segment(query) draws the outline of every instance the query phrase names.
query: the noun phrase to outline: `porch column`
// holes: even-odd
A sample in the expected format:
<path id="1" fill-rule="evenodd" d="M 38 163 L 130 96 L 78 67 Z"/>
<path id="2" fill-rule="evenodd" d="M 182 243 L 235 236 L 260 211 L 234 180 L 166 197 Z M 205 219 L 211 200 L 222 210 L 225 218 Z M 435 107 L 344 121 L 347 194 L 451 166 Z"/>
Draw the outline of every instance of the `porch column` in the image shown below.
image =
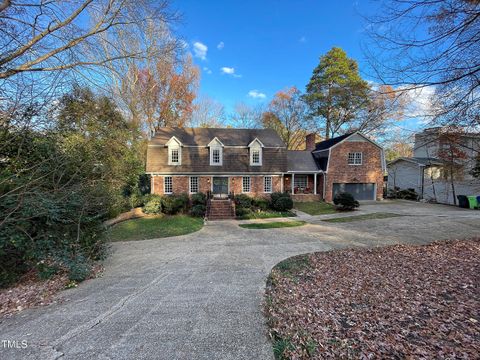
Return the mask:
<path id="1" fill-rule="evenodd" d="M 291 194 L 294 194 L 294 173 L 292 173 L 291 184 Z"/>
<path id="2" fill-rule="evenodd" d="M 317 175 L 319 174 L 315 173 L 314 176 L 314 194 L 317 195 Z"/>

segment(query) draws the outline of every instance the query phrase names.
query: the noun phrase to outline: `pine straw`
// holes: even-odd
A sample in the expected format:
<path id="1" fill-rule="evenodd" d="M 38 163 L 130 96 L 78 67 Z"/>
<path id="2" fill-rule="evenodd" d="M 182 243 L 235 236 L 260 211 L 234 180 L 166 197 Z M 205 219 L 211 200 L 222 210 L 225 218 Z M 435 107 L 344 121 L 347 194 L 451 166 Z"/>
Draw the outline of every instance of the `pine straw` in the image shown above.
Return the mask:
<path id="1" fill-rule="evenodd" d="M 480 348 L 480 238 L 460 241 L 439 242 L 424 246 L 402 245 L 371 249 L 354 249 L 317 253 L 291 259 L 286 263 L 280 263 L 272 271 L 267 288 L 265 309 L 277 358 L 359 358 L 363 359 L 396 358 L 402 359 L 445 358 L 469 359 L 478 358 Z"/>
<path id="2" fill-rule="evenodd" d="M 68 286 L 76 286 L 75 282 L 70 282 L 66 273 L 64 272 L 57 274 L 46 280 L 39 279 L 36 271 L 31 271 L 23 276 L 18 283 L 12 287 L 4 289 L 0 289 L 0 317 L 7 317 L 28 308 L 48 305 L 56 303 L 60 300 L 54 295 Z M 97 277 L 103 270 L 102 265 L 95 265 L 89 278 Z"/>

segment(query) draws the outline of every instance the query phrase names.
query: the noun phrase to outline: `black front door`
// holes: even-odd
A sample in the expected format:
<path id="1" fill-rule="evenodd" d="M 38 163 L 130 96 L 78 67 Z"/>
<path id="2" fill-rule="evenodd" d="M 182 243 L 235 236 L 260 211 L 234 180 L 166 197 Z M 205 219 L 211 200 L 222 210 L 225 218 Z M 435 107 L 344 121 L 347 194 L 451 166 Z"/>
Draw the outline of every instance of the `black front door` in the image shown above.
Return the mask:
<path id="1" fill-rule="evenodd" d="M 213 177 L 213 193 L 219 195 L 227 195 L 228 193 L 228 177 Z"/>

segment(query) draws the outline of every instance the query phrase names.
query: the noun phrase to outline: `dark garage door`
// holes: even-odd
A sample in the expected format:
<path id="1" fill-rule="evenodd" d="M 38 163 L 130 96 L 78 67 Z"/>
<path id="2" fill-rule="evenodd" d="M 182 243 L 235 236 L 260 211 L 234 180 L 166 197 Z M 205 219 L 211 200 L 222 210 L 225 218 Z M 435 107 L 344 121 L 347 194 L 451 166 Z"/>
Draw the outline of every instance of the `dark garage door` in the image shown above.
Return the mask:
<path id="1" fill-rule="evenodd" d="M 375 193 L 375 183 L 333 183 L 333 197 L 340 192 L 347 192 L 353 195 L 356 200 L 376 200 Z"/>

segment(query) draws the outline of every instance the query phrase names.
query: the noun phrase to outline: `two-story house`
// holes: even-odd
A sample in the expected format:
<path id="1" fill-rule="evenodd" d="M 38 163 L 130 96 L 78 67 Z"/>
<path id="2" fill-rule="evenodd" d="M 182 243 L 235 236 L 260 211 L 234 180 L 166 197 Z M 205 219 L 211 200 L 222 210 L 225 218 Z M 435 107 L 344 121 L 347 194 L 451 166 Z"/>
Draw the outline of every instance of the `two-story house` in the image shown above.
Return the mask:
<path id="1" fill-rule="evenodd" d="M 388 164 L 388 189 L 414 189 L 420 198 L 448 204 L 457 204 L 454 195 L 480 195 L 480 180 L 473 177 L 471 173 L 480 153 L 480 133 L 473 133 L 457 131 L 451 132 L 447 129 L 439 127 L 425 129 L 419 133 L 415 134 L 414 149 L 413 157 L 401 157 Z"/>
<path id="2" fill-rule="evenodd" d="M 146 172 L 151 175 L 151 192 L 157 194 L 210 192 L 217 197 L 225 197 L 229 194 L 245 193 L 254 196 L 268 196 L 273 192 L 290 192 L 296 201 L 320 199 L 331 202 L 337 192 L 346 191 L 351 193 L 359 200 L 374 200 L 382 198 L 383 191 L 384 155 L 381 147 L 360 133 L 353 133 L 316 143 L 314 133 L 306 136 L 306 151 L 294 151 L 288 150 L 278 134 L 272 129 L 171 128 L 170 128 L 161 128 L 148 143 Z"/>

